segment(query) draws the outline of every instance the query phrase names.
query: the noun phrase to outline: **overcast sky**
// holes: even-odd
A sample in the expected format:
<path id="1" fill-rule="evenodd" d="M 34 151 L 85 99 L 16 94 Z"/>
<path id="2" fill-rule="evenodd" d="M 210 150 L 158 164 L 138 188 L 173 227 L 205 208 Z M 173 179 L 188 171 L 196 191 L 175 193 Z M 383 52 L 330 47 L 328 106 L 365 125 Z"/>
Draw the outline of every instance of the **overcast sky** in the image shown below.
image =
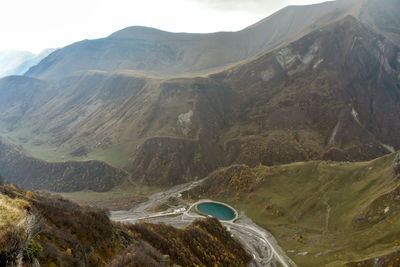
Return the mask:
<path id="1" fill-rule="evenodd" d="M 288 5 L 300 5 L 324 2 L 320 0 L 0 0 L 0 50 L 25 50 L 37 53 L 45 48 L 61 47 L 79 40 L 99 38 L 107 36 L 113 32 L 126 27 L 136 25 L 153 27 L 164 30 L 175 32 L 197 32 L 234 31 L 239 30 L 252 24 Z"/>

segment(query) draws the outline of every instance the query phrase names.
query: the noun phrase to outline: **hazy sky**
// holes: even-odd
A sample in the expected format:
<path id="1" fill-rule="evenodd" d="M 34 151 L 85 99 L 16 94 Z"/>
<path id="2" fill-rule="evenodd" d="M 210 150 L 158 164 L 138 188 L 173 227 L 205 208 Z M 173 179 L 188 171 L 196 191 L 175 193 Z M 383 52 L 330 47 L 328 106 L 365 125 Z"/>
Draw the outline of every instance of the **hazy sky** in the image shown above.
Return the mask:
<path id="1" fill-rule="evenodd" d="M 164 30 L 176 32 L 201 32 L 232 31 L 239 30 L 260 20 L 281 8 L 288 5 L 300 5 L 324 2 L 323 0 L 0 0 L 0 50 L 25 50 L 36 52 L 49 47 L 61 47 L 76 41 L 84 39 L 91 39 L 104 37 L 120 29 L 130 26 L 138 25 L 158 28 Z"/>

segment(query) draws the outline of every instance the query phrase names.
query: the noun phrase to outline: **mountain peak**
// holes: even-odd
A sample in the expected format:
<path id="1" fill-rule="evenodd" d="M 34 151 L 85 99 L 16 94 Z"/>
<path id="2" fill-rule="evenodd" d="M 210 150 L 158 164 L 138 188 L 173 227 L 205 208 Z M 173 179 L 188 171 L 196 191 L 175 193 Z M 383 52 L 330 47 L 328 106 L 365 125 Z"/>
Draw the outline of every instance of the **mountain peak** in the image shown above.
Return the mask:
<path id="1" fill-rule="evenodd" d="M 109 36 L 109 38 L 128 39 L 142 37 L 147 37 L 159 35 L 163 35 L 170 34 L 170 32 L 168 32 L 153 28 L 149 27 L 141 26 L 131 26 L 118 31 L 113 33 Z"/>

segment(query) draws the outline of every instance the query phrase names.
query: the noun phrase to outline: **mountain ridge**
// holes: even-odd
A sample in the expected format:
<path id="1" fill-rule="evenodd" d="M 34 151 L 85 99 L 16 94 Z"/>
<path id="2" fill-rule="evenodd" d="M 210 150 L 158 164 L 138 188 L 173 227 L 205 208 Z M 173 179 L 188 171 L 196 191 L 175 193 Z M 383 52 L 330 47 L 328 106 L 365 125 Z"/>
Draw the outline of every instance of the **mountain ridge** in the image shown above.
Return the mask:
<path id="1" fill-rule="evenodd" d="M 138 26 L 129 27 L 116 32 L 105 38 L 94 40 L 85 40 L 68 46 L 53 54 L 38 65 L 29 70 L 25 75 L 48 79 L 67 75 L 79 70 L 95 70 L 114 71 L 118 69 L 125 69 L 151 71 L 163 76 L 172 76 L 197 73 L 207 73 L 211 71 L 258 55 L 284 44 L 295 40 L 317 28 L 322 27 L 337 20 L 349 13 L 352 6 L 357 6 L 358 0 L 329 2 L 307 6 L 298 6 L 285 8 L 253 25 L 237 32 L 219 32 L 207 34 L 177 33 L 166 32 L 156 29 Z"/>
<path id="2" fill-rule="evenodd" d="M 138 77 L 127 72 L 118 73 L 92 72 L 59 80 L 56 91 L 52 82 L 44 91 L 42 102 L 38 102 L 29 112 L 8 124 L 9 133 L 13 134 L 13 129 L 20 129 L 17 138 L 32 144 L 56 145 L 63 149 L 63 154 L 71 154 L 74 150 L 83 149 L 89 154 L 113 163 L 116 153 L 125 161 L 118 166 L 127 168 L 138 181 L 168 185 L 178 184 L 204 175 L 218 167 L 238 163 L 254 165 L 260 163 L 268 165 L 315 159 L 338 160 L 368 160 L 388 153 L 400 146 L 394 132 L 388 129 L 399 129 L 399 122 L 393 114 L 399 113 L 399 96 L 397 55 L 400 51 L 396 45 L 351 15 L 307 35 L 289 44 L 277 48 L 256 58 L 204 77 L 156 78 Z M 186 162 L 186 168 L 175 162 Z M 151 157 L 149 151 L 158 156 Z M 110 156 L 99 157 L 99 153 Z M 47 118 L 44 122 L 37 118 Z"/>

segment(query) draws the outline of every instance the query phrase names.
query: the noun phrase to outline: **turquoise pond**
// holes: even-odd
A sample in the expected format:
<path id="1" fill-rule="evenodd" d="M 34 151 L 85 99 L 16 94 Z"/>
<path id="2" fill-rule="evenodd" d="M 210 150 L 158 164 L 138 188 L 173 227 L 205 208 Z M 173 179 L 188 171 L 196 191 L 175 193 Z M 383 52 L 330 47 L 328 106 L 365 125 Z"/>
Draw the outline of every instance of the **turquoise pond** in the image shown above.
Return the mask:
<path id="1" fill-rule="evenodd" d="M 197 210 L 201 212 L 202 213 L 213 216 L 221 220 L 230 221 L 228 220 L 233 220 L 236 216 L 235 212 L 232 209 L 225 205 L 217 203 L 209 202 L 205 203 L 202 203 L 197 205 Z"/>

